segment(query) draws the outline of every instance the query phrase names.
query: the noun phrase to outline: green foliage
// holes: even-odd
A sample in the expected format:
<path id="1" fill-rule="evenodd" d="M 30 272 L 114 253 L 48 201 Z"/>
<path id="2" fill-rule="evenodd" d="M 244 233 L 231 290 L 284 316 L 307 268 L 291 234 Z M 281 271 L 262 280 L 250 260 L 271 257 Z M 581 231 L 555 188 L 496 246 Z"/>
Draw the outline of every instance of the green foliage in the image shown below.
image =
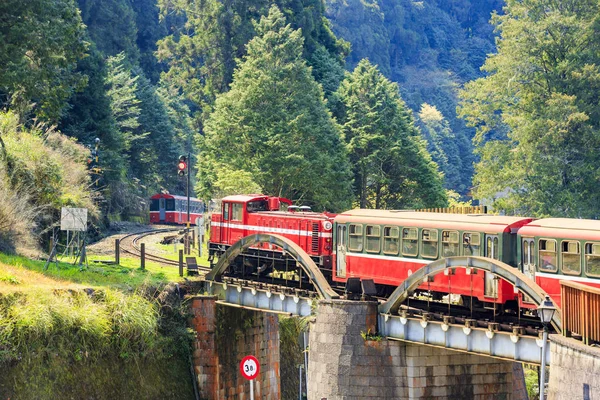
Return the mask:
<path id="1" fill-rule="evenodd" d="M 187 98 L 193 101 L 201 110 L 210 111 L 217 94 L 227 91 L 232 82 L 235 69 L 239 60 L 246 55 L 246 44 L 257 34 L 252 22 L 267 14 L 271 4 L 276 4 L 294 29 L 299 29 L 304 39 L 302 53 L 315 67 L 316 75 L 330 81 L 336 72 L 327 70 L 323 64 L 324 50 L 331 62 L 341 66 L 343 62 L 343 56 L 348 50 L 348 45 L 334 36 L 324 15 L 324 8 L 321 0 L 282 0 L 274 2 L 267 1 L 229 0 L 225 1 L 209 0 L 200 2 L 189 0 L 158 0 L 163 17 L 175 13 L 185 15 L 187 20 L 183 28 L 159 42 L 158 54 L 159 60 L 168 61 L 170 67 L 164 78 L 172 85 L 182 88 Z"/>
<path id="2" fill-rule="evenodd" d="M 314 80 L 302 56 L 303 39 L 301 33 L 287 25 L 281 12 L 274 5 L 267 16 L 256 25 L 257 36 L 247 44 L 247 55 L 236 70 L 230 91 L 219 96 L 216 101 L 215 110 L 206 122 L 206 136 L 203 153 L 208 161 L 204 167 L 210 168 L 227 164 L 233 173 L 244 175 L 241 171 L 252 174 L 252 180 L 261 187 L 263 192 L 287 197 L 322 208 L 337 210 L 345 208 L 348 204 L 350 178 L 346 154 L 340 139 L 338 127 L 325 108 L 322 89 Z M 213 179 L 212 186 L 201 189 L 216 192 L 223 188 L 215 188 Z M 205 172 L 210 177 L 218 177 L 214 170 Z M 208 180 L 200 176 L 199 180 L 202 185 Z"/>
<path id="3" fill-rule="evenodd" d="M 483 75 L 478 69 L 484 62 L 486 55 L 494 51 L 493 27 L 487 23 L 492 11 L 501 9 L 504 0 L 446 0 L 416 1 L 348 0 L 327 0 L 327 14 L 336 35 L 352 43 L 352 50 L 347 61 L 347 68 L 352 69 L 363 59 L 367 59 L 378 67 L 386 77 L 401 84 L 402 97 L 414 112 L 418 112 L 423 102 L 434 106 L 446 117 L 450 129 L 455 135 L 460 157 L 463 161 L 459 171 L 460 182 L 450 188 L 465 194 L 471 185 L 472 165 L 473 161 L 471 139 L 474 131 L 466 128 L 464 122 L 456 117 L 457 89 L 466 82 Z"/>
<path id="4" fill-rule="evenodd" d="M 424 138 L 427 142 L 427 148 L 433 159 L 438 165 L 445 178 L 445 187 L 459 192 L 464 194 L 468 189 L 468 182 L 463 182 L 461 175 L 463 168 L 463 160 L 460 156 L 459 148 L 456 137 L 443 115 L 438 111 L 436 107 L 423 103 L 418 115 L 421 123 L 421 129 Z M 466 163 L 471 159 L 465 159 Z"/>
<path id="5" fill-rule="evenodd" d="M 489 57 L 484 66 L 487 76 L 468 84 L 462 94 L 461 115 L 472 125 L 477 127 L 476 143 L 481 160 L 476 167 L 477 197 L 495 200 L 494 207 L 501 211 L 539 216 L 549 215 L 571 217 L 596 218 L 600 215 L 598 207 L 600 197 L 598 169 L 593 167 L 598 161 L 600 113 L 596 104 L 600 78 L 599 38 L 597 28 L 599 7 L 596 1 L 570 2 L 557 2 L 542 0 L 523 2 L 510 0 L 505 8 L 506 15 L 493 17 L 501 38 L 498 43 L 498 53 Z"/>
<path id="6" fill-rule="evenodd" d="M 363 60 L 357 66 L 352 74 L 348 74 L 340 86 L 337 95 L 340 101 L 340 107 L 337 111 L 338 120 L 343 124 L 343 132 L 350 154 L 350 160 L 353 165 L 355 202 L 362 208 L 372 208 L 441 207 L 447 202 L 442 187 L 442 179 L 435 164 L 428 153 L 409 112 L 400 97 L 396 85 L 388 80 L 367 60 Z"/>
<path id="7" fill-rule="evenodd" d="M 280 366 L 281 388 L 281 399 L 290 400 L 298 399 L 299 377 L 299 365 L 304 365 L 304 356 L 302 335 L 307 331 L 307 319 L 298 317 L 288 318 L 279 316 L 280 357 L 281 361 Z"/>
<path id="8" fill-rule="evenodd" d="M 136 43 L 137 37 L 136 14 L 133 9 L 133 2 L 126 0 L 77 0 L 80 8 L 83 21 L 86 25 L 88 34 L 99 50 L 106 56 L 116 56 L 120 53 L 126 54 L 127 58 L 133 63 L 137 62 L 140 56 L 138 47 Z"/>
<path id="9" fill-rule="evenodd" d="M 366 341 L 374 341 L 378 342 L 382 340 L 383 337 L 378 333 L 373 333 L 369 328 L 367 332 L 361 331 L 361 337 Z"/>
<path id="10" fill-rule="evenodd" d="M 64 111 L 67 99 L 84 81 L 81 75 L 74 72 L 77 60 L 84 56 L 85 44 L 83 40 L 84 27 L 74 0 L 3 0 L 0 4 L 0 78 L 0 109 L 9 107 L 26 119 L 31 111 L 39 118 L 46 121 L 57 122 Z"/>
<path id="11" fill-rule="evenodd" d="M 36 222 L 39 229 L 45 229 L 53 224 L 62 206 L 87 207 L 92 217 L 96 216 L 96 208 L 93 202 L 93 195 L 89 188 L 90 181 L 85 164 L 87 152 L 83 147 L 51 128 L 39 124 L 27 130 L 18 122 L 19 117 L 12 112 L 0 113 L 0 133 L 5 145 L 5 156 L 0 159 L 0 193 L 4 194 L 0 200 L 0 240 L 7 248 L 14 247 L 15 239 L 26 236 Z"/>

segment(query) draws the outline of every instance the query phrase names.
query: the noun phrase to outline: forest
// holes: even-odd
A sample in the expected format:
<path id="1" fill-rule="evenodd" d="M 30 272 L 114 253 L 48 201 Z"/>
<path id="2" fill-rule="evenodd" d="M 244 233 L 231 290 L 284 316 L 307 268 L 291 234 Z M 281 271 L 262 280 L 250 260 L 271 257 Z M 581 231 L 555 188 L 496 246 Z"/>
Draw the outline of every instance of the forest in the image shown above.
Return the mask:
<path id="1" fill-rule="evenodd" d="M 216 199 L 229 194 L 259 192 L 283 196 L 320 210 L 339 211 L 352 207 L 396 209 L 438 207 L 475 202 L 488 203 L 497 214 L 597 218 L 600 192 L 597 151 L 600 141 L 597 87 L 600 83 L 600 15 L 596 1 L 505 0 L 275 0 L 5 0 L 0 3 L 0 251 L 14 252 L 20 246 L 46 242 L 63 206 L 88 207 L 96 234 L 117 220 L 146 221 L 149 196 L 160 191 L 185 195 L 185 180 L 177 176 L 177 157 L 191 153 L 193 195 L 205 199 Z"/>

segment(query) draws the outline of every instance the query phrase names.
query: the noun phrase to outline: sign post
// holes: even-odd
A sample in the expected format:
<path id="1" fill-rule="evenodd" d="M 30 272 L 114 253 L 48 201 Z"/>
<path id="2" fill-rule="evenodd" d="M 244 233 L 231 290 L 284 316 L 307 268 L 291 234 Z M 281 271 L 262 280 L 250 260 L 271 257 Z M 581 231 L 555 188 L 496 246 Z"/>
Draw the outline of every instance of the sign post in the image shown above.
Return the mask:
<path id="1" fill-rule="evenodd" d="M 252 356 L 253 355 L 248 355 L 241 360 L 240 367 L 240 372 L 244 378 L 250 381 L 250 400 L 254 400 L 254 383 L 253 385 L 254 380 L 258 375 L 260 371 L 260 365 L 256 357 Z"/>

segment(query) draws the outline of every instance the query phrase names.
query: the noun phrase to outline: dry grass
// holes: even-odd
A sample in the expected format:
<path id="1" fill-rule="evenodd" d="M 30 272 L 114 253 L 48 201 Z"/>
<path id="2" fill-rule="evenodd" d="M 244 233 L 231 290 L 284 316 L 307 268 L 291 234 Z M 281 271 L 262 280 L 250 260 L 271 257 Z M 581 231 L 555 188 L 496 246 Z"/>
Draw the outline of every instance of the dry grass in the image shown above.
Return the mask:
<path id="1" fill-rule="evenodd" d="M 0 293 L 5 294 L 9 294 L 19 292 L 27 293 L 33 291 L 51 291 L 65 289 L 82 289 L 88 287 L 83 285 L 64 280 L 60 280 L 50 277 L 39 272 L 33 271 L 26 268 L 0 263 Z"/>

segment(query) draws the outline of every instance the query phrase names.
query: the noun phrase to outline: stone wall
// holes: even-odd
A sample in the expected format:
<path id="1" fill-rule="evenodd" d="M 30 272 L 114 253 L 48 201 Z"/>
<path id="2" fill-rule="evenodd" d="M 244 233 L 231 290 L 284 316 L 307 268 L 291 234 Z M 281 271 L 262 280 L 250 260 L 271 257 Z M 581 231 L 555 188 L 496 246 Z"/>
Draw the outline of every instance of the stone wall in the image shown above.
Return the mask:
<path id="1" fill-rule="evenodd" d="M 280 360 L 279 345 L 279 325 L 277 315 L 216 305 L 216 298 L 209 296 L 197 296 L 192 299 L 192 316 L 191 325 L 196 333 L 193 354 L 193 363 L 201 398 L 210 400 L 217 399 L 231 399 L 242 400 L 249 399 L 249 382 L 242 377 L 239 371 L 239 363 L 244 356 L 253 355 L 258 358 L 261 370 L 259 376 L 254 383 L 254 393 L 256 399 L 275 400 L 280 398 L 279 364 Z"/>
<path id="2" fill-rule="evenodd" d="M 600 348 L 587 346 L 576 340 L 558 335 L 550 335 L 550 348 L 551 352 L 550 363 L 550 373 L 548 385 L 548 400 L 581 400 L 600 399 Z"/>
<path id="3" fill-rule="evenodd" d="M 520 391 L 514 393 L 517 386 L 522 388 L 522 367 L 520 376 L 514 373 L 513 368 L 518 372 L 520 367 L 511 362 L 397 341 L 389 341 L 376 336 L 377 303 L 336 300 L 319 301 L 316 318 L 310 327 L 308 381 L 308 400 L 411 399 L 427 399 L 431 400 L 446 399 L 492 399 L 519 400 L 528 398 Z M 513 383 L 515 379 L 520 382 L 520 386 Z"/>

